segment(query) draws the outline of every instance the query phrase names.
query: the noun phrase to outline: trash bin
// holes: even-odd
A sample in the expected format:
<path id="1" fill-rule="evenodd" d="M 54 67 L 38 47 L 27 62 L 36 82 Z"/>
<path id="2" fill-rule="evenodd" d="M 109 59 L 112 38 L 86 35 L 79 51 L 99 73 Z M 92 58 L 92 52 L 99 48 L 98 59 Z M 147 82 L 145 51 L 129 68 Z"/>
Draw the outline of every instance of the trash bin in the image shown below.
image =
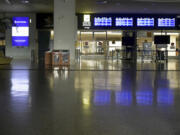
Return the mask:
<path id="1" fill-rule="evenodd" d="M 61 64 L 61 55 L 60 50 L 54 50 L 52 53 L 52 65 L 55 66 L 60 66 Z"/>
<path id="2" fill-rule="evenodd" d="M 45 54 L 45 65 L 51 65 L 52 63 L 52 52 L 50 51 L 46 51 Z"/>
<path id="3" fill-rule="evenodd" d="M 67 66 L 71 65 L 70 64 L 70 51 L 68 50 L 60 50 L 60 65 Z"/>

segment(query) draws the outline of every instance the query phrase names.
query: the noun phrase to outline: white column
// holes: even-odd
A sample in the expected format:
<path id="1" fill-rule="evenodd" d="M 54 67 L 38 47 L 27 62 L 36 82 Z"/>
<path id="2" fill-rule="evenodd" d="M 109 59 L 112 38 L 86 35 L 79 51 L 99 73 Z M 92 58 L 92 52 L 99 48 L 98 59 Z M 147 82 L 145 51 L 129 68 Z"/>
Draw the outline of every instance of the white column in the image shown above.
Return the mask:
<path id="1" fill-rule="evenodd" d="M 66 49 L 70 50 L 70 54 L 71 60 L 74 60 L 75 58 L 75 39 L 76 29 L 77 25 L 75 15 L 75 0 L 54 0 L 54 49 Z"/>

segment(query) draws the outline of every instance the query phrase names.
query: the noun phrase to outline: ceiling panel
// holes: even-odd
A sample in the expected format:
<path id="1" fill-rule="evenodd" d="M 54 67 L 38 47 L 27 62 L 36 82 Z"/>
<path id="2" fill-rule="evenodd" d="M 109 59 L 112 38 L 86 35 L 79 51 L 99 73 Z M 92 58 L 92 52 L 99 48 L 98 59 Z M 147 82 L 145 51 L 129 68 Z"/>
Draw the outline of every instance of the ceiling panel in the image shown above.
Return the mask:
<path id="1" fill-rule="evenodd" d="M 78 13 L 180 13 L 180 0 L 77 0 L 76 9 Z M 167 2 L 170 1 L 172 2 Z"/>

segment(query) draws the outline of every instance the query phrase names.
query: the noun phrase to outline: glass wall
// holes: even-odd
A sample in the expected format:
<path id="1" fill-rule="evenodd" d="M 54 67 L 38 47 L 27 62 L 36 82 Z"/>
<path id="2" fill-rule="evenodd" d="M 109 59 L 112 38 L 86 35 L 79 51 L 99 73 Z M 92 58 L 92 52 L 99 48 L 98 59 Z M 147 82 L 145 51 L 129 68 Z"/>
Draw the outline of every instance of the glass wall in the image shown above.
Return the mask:
<path id="1" fill-rule="evenodd" d="M 122 47 L 122 40 L 121 42 L 122 36 L 122 32 L 120 31 L 78 31 L 77 34 L 77 40 L 78 40 L 76 45 L 76 49 L 79 49 L 81 53 L 81 54 L 86 55 L 105 55 L 105 56 L 109 54 L 109 52 L 113 51 L 117 49 L 121 49 Z"/>
<path id="2" fill-rule="evenodd" d="M 126 31 L 116 30 L 106 30 L 99 31 L 90 30 L 86 31 L 78 31 L 77 34 L 77 38 L 76 49 L 79 49 L 81 54 L 84 55 L 102 55 L 110 57 L 113 56 L 117 56 L 117 53 L 123 57 L 125 55 L 123 55 L 126 51 L 126 46 L 122 46 L 122 40 L 123 32 L 125 32 Z M 180 45 L 180 35 L 179 31 L 163 31 L 155 30 L 157 31 L 151 30 L 140 30 L 138 31 L 137 32 L 137 51 L 137 58 L 142 58 L 144 54 L 145 56 L 144 50 L 150 50 L 151 53 L 145 53 L 147 54 L 151 57 L 155 58 L 156 56 L 157 49 L 157 45 L 154 44 L 154 36 L 159 35 L 169 35 L 170 37 L 170 44 L 167 45 L 168 57 L 172 57 L 174 58 L 178 56 L 179 56 Z"/>

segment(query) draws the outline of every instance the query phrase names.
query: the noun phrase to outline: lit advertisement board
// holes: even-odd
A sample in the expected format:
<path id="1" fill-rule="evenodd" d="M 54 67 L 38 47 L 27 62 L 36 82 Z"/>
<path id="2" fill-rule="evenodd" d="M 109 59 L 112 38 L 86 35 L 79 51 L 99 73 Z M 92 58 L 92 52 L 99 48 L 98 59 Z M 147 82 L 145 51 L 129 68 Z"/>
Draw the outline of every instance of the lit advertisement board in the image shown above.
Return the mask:
<path id="1" fill-rule="evenodd" d="M 94 20 L 94 26 L 112 26 L 112 18 L 110 17 L 95 17 Z"/>
<path id="2" fill-rule="evenodd" d="M 12 31 L 12 46 L 29 46 L 29 17 L 13 17 L 12 20 L 13 20 Z"/>
<path id="3" fill-rule="evenodd" d="M 153 27 L 154 25 L 154 18 L 137 18 L 137 26 L 144 27 Z"/>
<path id="4" fill-rule="evenodd" d="M 158 27 L 175 27 L 175 18 L 158 18 Z"/>
<path id="5" fill-rule="evenodd" d="M 133 26 L 133 18 L 129 18 L 123 17 L 124 18 L 118 17 L 117 17 L 115 21 L 115 25 L 118 26 L 125 26 L 123 27 L 129 26 Z"/>

